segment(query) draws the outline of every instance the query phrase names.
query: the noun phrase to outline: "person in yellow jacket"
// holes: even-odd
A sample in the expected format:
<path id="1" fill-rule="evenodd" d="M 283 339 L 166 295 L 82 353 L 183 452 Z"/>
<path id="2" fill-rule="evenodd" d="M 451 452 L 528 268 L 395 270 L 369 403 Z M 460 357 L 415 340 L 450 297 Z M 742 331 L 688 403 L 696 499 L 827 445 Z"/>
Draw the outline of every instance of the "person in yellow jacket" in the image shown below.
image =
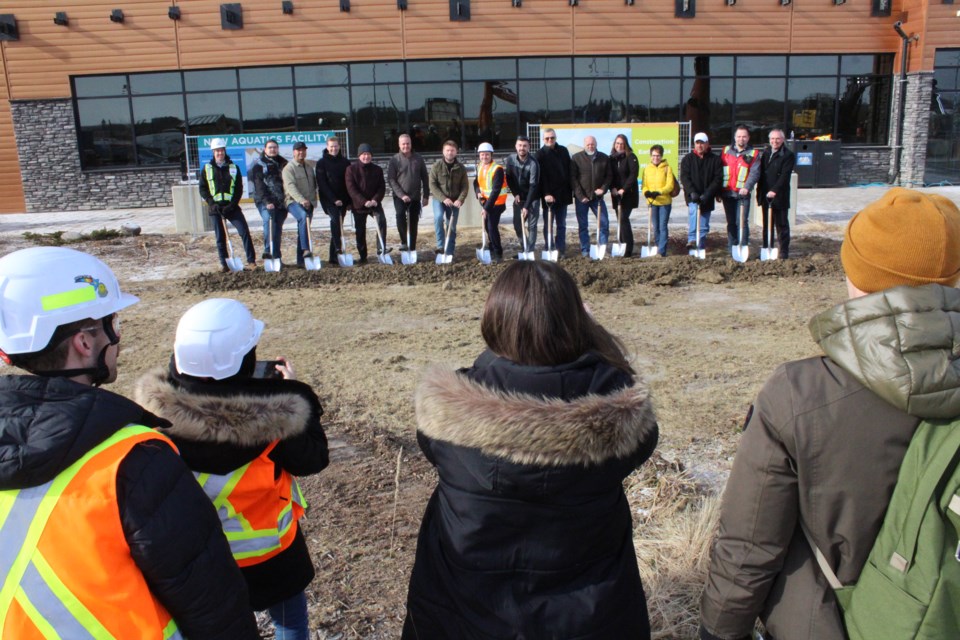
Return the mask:
<path id="1" fill-rule="evenodd" d="M 11 253 L 0 259 L 0 358 L 30 375 L 0 375 L 0 638 L 22 640 L 55 638 L 252 640 L 260 637 L 248 603 L 248 594 L 212 506 L 169 440 L 150 428 L 162 421 L 130 400 L 100 388 L 116 379 L 120 334 L 119 313 L 138 299 L 121 291 L 112 270 L 95 257 L 62 247 L 35 247 Z"/>
<path id="2" fill-rule="evenodd" d="M 646 199 L 650 208 L 650 214 L 658 248 L 658 255 L 666 257 L 669 235 L 668 230 L 669 218 L 671 213 L 673 194 L 676 190 L 677 184 L 675 176 L 667 161 L 663 160 L 664 148 L 657 143 L 650 148 L 650 162 L 645 165 L 642 176 L 642 183 Z"/>
<path id="3" fill-rule="evenodd" d="M 189 309 L 179 321 L 170 366 L 147 374 L 137 383 L 136 396 L 143 405 L 172 423 L 159 431 L 170 437 L 217 510 L 233 554 L 249 587 L 251 609 L 268 611 L 274 623 L 276 640 L 306 640 L 309 636 L 305 590 L 314 577 L 313 565 L 299 521 L 307 507 L 296 477 L 318 473 L 328 465 L 328 445 L 320 420 L 323 411 L 315 392 L 305 383 L 296 381 L 292 365 L 284 359 L 257 364 L 255 351 L 264 326 L 241 302 L 229 299 L 208 299 Z"/>

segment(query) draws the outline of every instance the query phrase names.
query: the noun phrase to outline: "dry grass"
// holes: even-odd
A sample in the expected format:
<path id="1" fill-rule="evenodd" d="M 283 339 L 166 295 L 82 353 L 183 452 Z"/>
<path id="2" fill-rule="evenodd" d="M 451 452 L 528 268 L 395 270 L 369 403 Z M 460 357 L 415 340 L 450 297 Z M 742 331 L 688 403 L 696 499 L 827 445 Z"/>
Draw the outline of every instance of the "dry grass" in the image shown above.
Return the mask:
<path id="1" fill-rule="evenodd" d="M 686 640 L 697 636 L 699 617 L 699 601 L 708 568 L 710 548 L 719 515 L 719 498 L 697 483 L 685 472 L 680 464 L 656 456 L 629 483 L 627 488 L 636 516 L 634 539 L 653 632 L 654 640 Z"/>
<path id="2" fill-rule="evenodd" d="M 793 231 L 796 235 L 800 233 L 807 234 L 818 234 L 837 235 L 842 236 L 846 226 L 846 222 L 826 222 L 805 216 L 801 218 L 798 218 L 793 226 Z"/>

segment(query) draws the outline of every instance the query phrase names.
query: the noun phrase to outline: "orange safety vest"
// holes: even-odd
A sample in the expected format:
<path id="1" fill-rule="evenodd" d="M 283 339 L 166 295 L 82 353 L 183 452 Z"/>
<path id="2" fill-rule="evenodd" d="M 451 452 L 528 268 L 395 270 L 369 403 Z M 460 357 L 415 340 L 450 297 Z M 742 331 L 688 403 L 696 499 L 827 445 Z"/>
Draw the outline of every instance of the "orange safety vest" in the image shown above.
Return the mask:
<path id="1" fill-rule="evenodd" d="M 482 165 L 478 167 L 478 184 L 484 201 L 488 199 L 493 191 L 493 180 L 497 169 L 502 170 L 502 166 L 492 162 L 492 163 L 486 166 Z M 497 198 L 494 204 L 498 206 L 506 204 L 508 191 L 504 173 L 503 185 Z"/>
<path id="2" fill-rule="evenodd" d="M 228 474 L 222 475 L 195 472 L 198 481 L 213 502 L 221 521 L 233 555 L 239 566 L 244 567 L 259 564 L 277 555 L 290 546 L 295 538 L 297 529 L 297 520 L 304 514 L 307 504 L 297 481 L 289 472 L 282 470 L 278 478 L 275 472 L 276 464 L 268 456 L 279 441 L 271 443 L 256 459 Z"/>
<path id="3" fill-rule="evenodd" d="M 758 151 L 754 149 L 739 155 L 729 153 L 732 147 L 728 145 L 724 147 L 722 155 L 723 165 L 723 190 L 730 191 L 742 189 L 745 183 L 752 165 L 760 156 Z M 736 171 L 731 171 L 731 169 L 736 169 Z"/>
<path id="4" fill-rule="evenodd" d="M 40 486 L 0 492 L 0 637 L 21 640 L 45 640 L 51 638 L 94 638 L 183 639 L 176 624 L 162 604 L 154 597 L 126 542 L 117 505 L 116 481 L 119 464 L 136 444 L 150 440 L 171 441 L 145 426 L 132 425 L 122 428 L 48 482 Z"/>

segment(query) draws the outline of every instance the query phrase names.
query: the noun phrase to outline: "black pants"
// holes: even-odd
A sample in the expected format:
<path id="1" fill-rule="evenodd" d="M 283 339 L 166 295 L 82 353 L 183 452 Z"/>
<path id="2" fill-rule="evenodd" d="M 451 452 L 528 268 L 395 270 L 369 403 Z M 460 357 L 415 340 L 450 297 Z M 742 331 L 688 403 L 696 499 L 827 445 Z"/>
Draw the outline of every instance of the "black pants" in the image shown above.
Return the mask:
<path id="1" fill-rule="evenodd" d="M 366 229 L 367 219 L 368 215 L 375 216 L 380 236 L 385 244 L 386 238 L 386 218 L 382 206 L 378 205 L 376 209 L 365 209 L 354 212 L 354 217 L 356 228 L 356 235 L 358 251 L 361 263 L 367 259 Z M 383 247 L 381 247 L 378 238 L 378 254 L 382 251 Z"/>
<path id="2" fill-rule="evenodd" d="M 247 263 L 255 264 L 256 260 L 255 253 L 247 222 L 241 210 L 239 207 L 221 214 L 211 214 L 212 221 L 214 228 L 218 255 L 221 266 L 226 266 L 226 260 L 228 256 L 226 232 L 226 220 L 230 221 L 237 231 L 241 239 Z"/>
<path id="3" fill-rule="evenodd" d="M 619 213 L 618 230 L 615 237 L 617 242 L 621 242 L 625 243 L 625 256 L 629 257 L 633 255 L 634 237 L 629 218 L 632 212 L 633 208 L 623 208 Z M 621 198 L 615 195 L 611 195 L 613 207 L 613 217 L 617 216 L 617 210 L 621 203 Z"/>
<path id="4" fill-rule="evenodd" d="M 418 225 L 422 209 L 421 201 L 418 199 L 411 199 L 410 203 L 405 203 L 401 198 L 393 197 L 398 231 L 401 245 L 408 246 L 409 251 L 415 250 L 417 238 Z M 408 214 L 410 223 L 409 234 L 409 242 L 407 235 L 408 231 L 407 227 L 408 219 Z"/>
<path id="5" fill-rule="evenodd" d="M 346 212 L 346 207 L 338 207 L 334 204 L 330 203 L 322 203 L 322 207 L 324 211 L 330 219 L 331 240 L 329 246 L 329 254 L 328 261 L 334 265 L 337 261 L 337 255 L 342 251 L 342 225 Z"/>
<path id="6" fill-rule="evenodd" d="M 776 237 L 779 243 L 780 257 L 785 258 L 789 257 L 790 232 L 789 223 L 789 213 L 788 209 L 780 209 L 773 207 L 769 207 L 772 211 L 773 224 L 776 230 Z M 768 205 L 763 205 L 762 208 L 763 241 L 762 248 L 768 248 L 769 229 L 768 228 Z"/>
<path id="7" fill-rule="evenodd" d="M 493 206 L 492 210 L 487 212 L 485 218 L 485 225 L 492 257 L 502 259 L 503 255 L 503 251 L 499 227 L 500 219 L 506 208 L 506 204 Z"/>

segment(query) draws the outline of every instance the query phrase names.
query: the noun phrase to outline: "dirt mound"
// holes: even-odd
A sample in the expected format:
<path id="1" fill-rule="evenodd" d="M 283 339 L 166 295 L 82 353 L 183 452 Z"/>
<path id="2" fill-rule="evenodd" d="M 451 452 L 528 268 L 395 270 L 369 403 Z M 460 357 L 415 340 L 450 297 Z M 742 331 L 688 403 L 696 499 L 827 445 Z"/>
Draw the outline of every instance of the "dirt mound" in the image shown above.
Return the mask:
<path id="1" fill-rule="evenodd" d="M 746 263 L 735 263 L 722 245 L 709 244 L 705 261 L 681 254 L 682 246 L 671 246 L 672 255 L 642 260 L 638 258 L 610 258 L 597 262 L 581 257 L 569 257 L 560 263 L 582 286 L 595 293 L 610 293 L 634 284 L 647 283 L 663 286 L 673 286 L 696 282 L 714 284 L 729 282 L 754 282 L 768 278 L 842 277 L 838 241 L 819 237 L 799 237 L 792 243 L 790 260 L 758 261 L 759 246 L 751 246 L 752 259 Z M 472 246 L 458 249 L 454 263 L 447 265 L 435 265 L 433 252 L 420 251 L 418 264 L 412 265 L 380 265 L 372 256 L 369 263 L 344 268 L 325 262 L 319 271 L 307 271 L 290 265 L 277 274 L 262 271 L 231 273 L 203 273 L 186 280 L 186 289 L 201 294 L 252 289 L 294 289 L 333 285 L 412 285 L 449 282 L 453 286 L 490 284 L 508 263 L 484 265 L 476 261 Z M 399 256 L 394 256 L 395 263 L 399 263 Z"/>

